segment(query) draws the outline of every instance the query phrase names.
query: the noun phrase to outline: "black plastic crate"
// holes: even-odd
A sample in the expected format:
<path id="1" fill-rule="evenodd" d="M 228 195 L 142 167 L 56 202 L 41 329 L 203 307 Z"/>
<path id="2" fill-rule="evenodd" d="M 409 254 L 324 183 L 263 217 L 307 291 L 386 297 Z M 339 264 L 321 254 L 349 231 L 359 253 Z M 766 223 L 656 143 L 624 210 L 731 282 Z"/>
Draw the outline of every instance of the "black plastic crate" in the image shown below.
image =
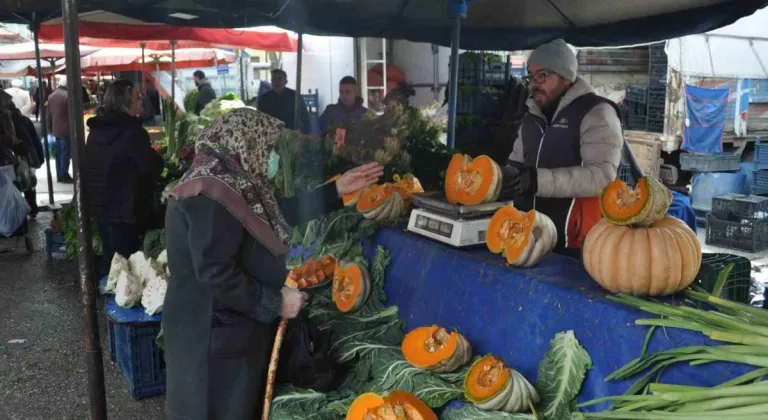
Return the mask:
<path id="1" fill-rule="evenodd" d="M 494 124 L 481 122 L 466 124 L 459 124 L 458 119 L 457 122 L 455 135 L 456 147 L 470 145 L 476 147 L 484 145 L 491 144 L 494 140 L 499 127 L 498 124 Z"/>
<path id="2" fill-rule="evenodd" d="M 645 103 L 647 99 L 648 89 L 648 84 L 633 84 L 627 86 L 625 97 L 626 100 L 634 101 L 640 103 Z"/>
<path id="3" fill-rule="evenodd" d="M 652 91 L 648 93 L 648 102 L 651 103 L 658 102 L 662 103 L 662 104 L 666 102 L 666 91 Z"/>
<path id="4" fill-rule="evenodd" d="M 503 117 L 504 103 L 503 105 L 504 93 L 503 89 L 492 87 L 482 87 L 470 86 L 465 84 L 460 87 L 457 97 L 457 115 L 471 115 L 499 120 Z"/>
<path id="5" fill-rule="evenodd" d="M 647 123 L 646 118 L 643 114 L 643 116 L 629 116 L 627 119 L 627 130 L 637 130 L 641 131 L 645 130 Z"/>
<path id="6" fill-rule="evenodd" d="M 461 54 L 459 61 L 459 82 L 477 86 L 505 86 L 508 81 L 512 76 L 512 70 L 510 65 L 504 61 L 498 62 L 489 62 L 487 58 L 492 54 L 479 54 L 469 55 Z"/>
<path id="7" fill-rule="evenodd" d="M 743 219 L 764 219 L 768 218 L 768 197 L 764 197 L 752 195 L 745 195 L 728 193 L 717 197 L 713 197 L 712 202 L 712 213 L 717 217 L 724 220 L 730 220 L 739 221 Z"/>
<path id="8" fill-rule="evenodd" d="M 751 253 L 756 253 L 768 248 L 768 219 L 734 221 L 722 220 L 710 213 L 707 216 L 706 244 L 709 245 L 744 251 Z"/>
<path id="9" fill-rule="evenodd" d="M 701 287 L 710 292 L 713 290 L 720 272 L 731 264 L 734 264 L 719 297 L 736 302 L 745 304 L 749 304 L 749 295 L 751 279 L 751 263 L 749 259 L 745 257 L 729 254 L 722 254 L 718 253 L 710 254 L 706 253 L 702 255 L 702 262 L 700 270 L 697 277 L 697 284 Z"/>

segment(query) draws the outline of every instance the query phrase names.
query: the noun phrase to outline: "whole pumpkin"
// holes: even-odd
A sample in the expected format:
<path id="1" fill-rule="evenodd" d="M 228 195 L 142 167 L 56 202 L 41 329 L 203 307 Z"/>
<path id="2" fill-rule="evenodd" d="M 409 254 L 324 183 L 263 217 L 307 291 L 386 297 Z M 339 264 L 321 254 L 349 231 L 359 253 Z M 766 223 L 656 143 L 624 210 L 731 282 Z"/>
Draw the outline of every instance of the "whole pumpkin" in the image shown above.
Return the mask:
<path id="1" fill-rule="evenodd" d="M 583 246 L 583 263 L 586 270 L 595 281 L 610 292 L 629 294 L 640 296 L 664 296 L 673 294 L 686 288 L 693 282 L 699 270 L 702 259 L 701 246 L 694 232 L 680 220 L 668 215 L 647 227 L 632 227 L 615 225 L 606 219 L 601 220 L 589 232 Z"/>

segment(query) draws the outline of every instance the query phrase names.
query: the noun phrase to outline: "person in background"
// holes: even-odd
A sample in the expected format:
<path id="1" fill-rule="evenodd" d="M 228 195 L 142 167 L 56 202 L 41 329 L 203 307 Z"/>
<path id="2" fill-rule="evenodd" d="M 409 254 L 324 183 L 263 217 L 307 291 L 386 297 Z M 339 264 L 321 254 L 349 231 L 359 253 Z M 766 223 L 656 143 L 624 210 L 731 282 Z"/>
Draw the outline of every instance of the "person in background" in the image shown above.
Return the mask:
<path id="1" fill-rule="evenodd" d="M 39 120 L 39 115 L 41 107 L 44 106 L 52 92 L 46 81 L 43 81 L 43 104 L 40 104 L 40 100 L 38 91 L 40 87 L 36 86 L 32 91 L 32 99 L 35 105 L 35 114 L 36 120 Z"/>
<path id="2" fill-rule="evenodd" d="M 73 178 L 69 174 L 69 169 L 71 157 L 71 146 L 69 128 L 68 92 L 65 78 L 61 78 L 57 89 L 49 96 L 47 104 L 47 115 L 46 113 L 48 133 L 55 138 L 55 154 L 57 182 L 62 183 L 73 183 Z"/>
<path id="3" fill-rule="evenodd" d="M 328 105 L 320 118 L 320 128 L 323 133 L 330 127 L 345 125 L 357 120 L 363 116 L 368 111 L 363 105 L 363 99 L 358 96 L 357 80 L 350 76 L 343 77 L 339 84 L 339 99 L 337 104 Z"/>
<path id="4" fill-rule="evenodd" d="M 298 225 L 343 207 L 341 196 L 359 191 L 379 180 L 384 168 L 378 163 L 367 164 L 344 173 L 338 180 L 283 200 L 276 199 L 269 185 L 269 157 L 282 130 L 280 121 L 252 108 L 243 107 L 220 116 L 199 134 L 195 144 L 196 161 L 170 193 L 166 214 L 167 253 L 171 277 L 165 299 L 162 319 L 167 367 L 167 408 L 172 420 L 256 420 L 260 418 L 267 370 L 278 317 L 294 319 L 307 301 L 306 293 L 285 286 L 288 227 Z"/>
<path id="5" fill-rule="evenodd" d="M 138 118 L 142 103 L 139 90 L 130 80 L 119 80 L 110 84 L 105 93 L 103 104 L 87 123 L 90 130 L 85 151 L 86 163 L 83 187 L 88 191 L 91 216 L 96 220 L 103 247 L 102 275 L 107 275 L 113 256 L 117 253 L 127 258 L 140 249 L 142 236 L 152 221 L 152 196 L 155 186 L 164 166 L 163 158 L 152 149 L 149 135 Z"/>
<path id="6" fill-rule="evenodd" d="M 259 97 L 258 106 L 258 110 L 276 118 L 284 123 L 286 128 L 300 131 L 307 134 L 310 130 L 309 114 L 305 104 L 302 102 L 299 107 L 299 114 L 300 121 L 296 122 L 295 117 L 296 91 L 286 87 L 287 83 L 287 74 L 282 69 L 273 69 L 271 78 L 272 89 Z"/>
<path id="7" fill-rule="evenodd" d="M 214 90 L 203 71 L 198 70 L 193 73 L 193 80 L 198 89 L 197 103 L 194 112 L 198 116 L 200 113 L 207 104 L 216 99 L 216 94 Z"/>
<path id="8" fill-rule="evenodd" d="M 20 79 L 11 80 L 11 85 L 12 87 L 5 90 L 6 93 L 10 94 L 13 99 L 13 103 L 18 111 L 25 115 L 31 115 L 33 103 L 29 92 L 23 88 L 23 83 Z"/>
<path id="9" fill-rule="evenodd" d="M 624 142 L 619 110 L 609 99 L 598 96 L 584 79 L 577 77 L 577 57 L 564 40 L 560 39 L 539 46 L 529 56 L 527 72 L 531 95 L 527 102 L 528 112 L 523 118 L 517 139 L 509 139 L 514 143 L 508 166 L 503 167 L 502 198 L 515 198 L 515 206 L 525 211 L 535 209 L 550 217 L 557 227 L 558 237 L 555 252 L 576 258 L 580 258 L 580 249 L 588 232 L 602 218 L 598 197 L 608 183 L 616 179 Z"/>
<path id="10" fill-rule="evenodd" d="M 17 185 L 22 192 L 30 208 L 29 216 L 34 219 L 39 211 L 37 203 L 35 187 L 37 183 L 35 169 L 40 168 L 44 162 L 44 152 L 42 143 L 33 122 L 16 107 L 10 94 L 0 91 L 0 108 L 6 116 L 10 116 L 10 121 L 13 127 L 13 131 L 17 144 L 11 149 L 18 159 L 15 168 L 17 175 Z"/>

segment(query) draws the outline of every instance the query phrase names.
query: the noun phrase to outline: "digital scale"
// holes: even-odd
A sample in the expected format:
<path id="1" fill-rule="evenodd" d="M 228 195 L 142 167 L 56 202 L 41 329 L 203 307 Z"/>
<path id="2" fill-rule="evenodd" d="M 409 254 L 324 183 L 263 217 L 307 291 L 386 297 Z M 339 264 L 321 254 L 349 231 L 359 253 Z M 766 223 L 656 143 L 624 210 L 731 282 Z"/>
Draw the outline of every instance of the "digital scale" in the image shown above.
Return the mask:
<path id="1" fill-rule="evenodd" d="M 474 206 L 467 206 L 450 204 L 443 194 L 439 193 L 413 194 L 413 205 L 407 229 L 412 232 L 455 247 L 467 247 L 484 244 L 488 225 L 493 214 L 500 208 L 512 204 L 512 202 L 501 202 L 487 203 Z"/>

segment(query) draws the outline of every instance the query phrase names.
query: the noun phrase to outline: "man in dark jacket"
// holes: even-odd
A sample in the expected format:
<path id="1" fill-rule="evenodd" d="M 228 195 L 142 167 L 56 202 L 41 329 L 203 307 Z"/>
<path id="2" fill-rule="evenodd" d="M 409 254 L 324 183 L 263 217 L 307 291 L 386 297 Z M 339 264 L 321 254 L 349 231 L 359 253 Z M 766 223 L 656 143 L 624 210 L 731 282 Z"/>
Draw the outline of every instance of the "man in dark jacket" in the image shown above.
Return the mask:
<path id="1" fill-rule="evenodd" d="M 109 85 L 104 97 L 104 104 L 95 117 L 88 120 L 90 132 L 86 148 L 86 164 L 84 181 L 90 197 L 89 204 L 92 216 L 97 222 L 102 241 L 104 256 L 101 274 L 107 273 L 115 251 L 127 258 L 139 249 L 141 235 L 151 226 L 153 215 L 152 197 L 159 176 L 164 165 L 162 157 L 152 149 L 149 136 L 138 117 L 141 111 L 141 100 L 138 90 L 130 81 L 120 80 Z"/>
<path id="2" fill-rule="evenodd" d="M 358 96 L 356 80 L 352 76 L 347 76 L 341 79 L 339 86 L 339 100 L 337 104 L 328 105 L 320 118 L 320 125 L 321 131 L 325 132 L 330 127 L 346 125 L 362 117 L 368 111 L 363 105 L 363 99 Z"/>
<path id="3" fill-rule="evenodd" d="M 295 118 L 296 91 L 286 87 L 287 81 L 287 74 L 282 70 L 276 69 L 272 71 L 272 90 L 265 93 L 259 97 L 258 106 L 258 110 L 274 117 L 284 122 L 287 129 L 299 130 L 307 134 L 310 129 L 309 114 L 305 104 L 302 102 L 299 107 L 300 121 L 297 125 Z"/>
<path id="4" fill-rule="evenodd" d="M 207 104 L 216 99 L 216 94 L 210 83 L 206 77 L 205 73 L 200 70 L 198 70 L 193 73 L 194 82 L 198 89 L 198 94 L 196 106 L 194 112 L 198 116 L 200 113 Z"/>

